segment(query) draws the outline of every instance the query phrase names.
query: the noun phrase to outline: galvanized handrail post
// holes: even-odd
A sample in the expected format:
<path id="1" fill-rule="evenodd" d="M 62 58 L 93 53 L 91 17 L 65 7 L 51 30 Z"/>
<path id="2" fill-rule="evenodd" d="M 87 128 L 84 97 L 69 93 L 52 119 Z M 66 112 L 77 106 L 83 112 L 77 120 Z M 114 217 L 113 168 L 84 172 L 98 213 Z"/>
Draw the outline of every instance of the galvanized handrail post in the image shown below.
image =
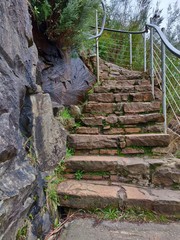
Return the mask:
<path id="1" fill-rule="evenodd" d="M 96 56 L 97 70 L 97 81 L 99 84 L 100 80 L 100 72 L 99 65 L 100 67 L 99 58 L 99 38 L 96 38 Z M 98 35 L 98 12 L 96 9 L 96 35 Z"/>
<path id="2" fill-rule="evenodd" d="M 147 55 L 147 51 L 146 47 L 147 49 L 146 44 L 146 33 L 144 33 L 144 72 L 148 71 L 147 70 L 147 60 L 146 62 Z"/>
<path id="3" fill-rule="evenodd" d="M 151 81 L 152 91 L 153 99 L 155 95 L 154 92 L 154 60 L 153 45 L 153 28 L 150 28 L 150 73 Z M 150 23 L 152 23 L 152 19 L 150 19 Z"/>
<path id="4" fill-rule="evenodd" d="M 164 123 L 164 132 L 166 135 L 167 131 L 167 115 L 166 98 L 166 57 L 165 46 L 162 40 L 161 41 L 161 70 L 162 86 L 163 102 L 163 107 Z M 163 34 L 165 30 L 164 28 L 163 28 L 162 29 Z"/>
<path id="5" fill-rule="evenodd" d="M 132 69 L 132 34 L 129 34 L 129 38 L 130 48 L 130 69 Z"/>

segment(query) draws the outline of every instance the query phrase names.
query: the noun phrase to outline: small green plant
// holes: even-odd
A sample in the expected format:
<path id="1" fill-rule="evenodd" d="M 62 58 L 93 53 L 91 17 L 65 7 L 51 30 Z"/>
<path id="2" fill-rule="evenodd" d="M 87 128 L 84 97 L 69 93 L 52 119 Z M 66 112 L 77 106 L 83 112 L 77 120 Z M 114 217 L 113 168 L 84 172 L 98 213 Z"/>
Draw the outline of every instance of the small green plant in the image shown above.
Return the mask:
<path id="1" fill-rule="evenodd" d="M 54 171 L 55 173 L 58 177 L 62 177 L 62 175 L 63 175 L 66 168 L 65 165 L 65 161 L 63 160 L 61 160 L 58 164 Z"/>
<path id="2" fill-rule="evenodd" d="M 80 180 L 84 177 L 83 176 L 84 171 L 82 170 L 78 170 L 75 174 L 75 178 L 76 180 Z"/>
<path id="3" fill-rule="evenodd" d="M 64 108 L 60 113 L 60 117 L 62 117 L 62 119 L 67 120 L 68 119 L 72 119 L 73 118 L 70 113 L 68 109 L 66 108 Z"/>
<path id="4" fill-rule="evenodd" d="M 53 183 L 49 183 L 48 186 L 47 190 L 46 188 L 47 199 L 48 205 L 50 208 L 52 210 L 56 212 L 57 211 L 57 207 L 60 205 L 59 200 L 58 193 L 57 195 L 56 185 Z"/>
<path id="5" fill-rule="evenodd" d="M 46 193 L 47 202 L 47 206 L 53 217 L 57 215 L 57 209 L 60 204 L 59 199 L 59 197 L 57 193 L 57 185 L 66 179 L 64 179 L 64 175 L 65 167 L 64 160 L 61 160 L 58 165 L 55 169 L 53 174 L 51 175 L 46 177 L 47 184 Z"/>
<path id="6" fill-rule="evenodd" d="M 32 221 L 34 218 L 32 214 L 29 214 L 29 219 Z"/>
<path id="7" fill-rule="evenodd" d="M 103 219 L 109 220 L 113 220 L 117 219 L 120 214 L 120 211 L 116 208 L 106 207 L 108 208 L 102 209 L 98 209 L 96 210 L 99 217 Z"/>
<path id="8" fill-rule="evenodd" d="M 26 240 L 27 238 L 26 239 L 27 235 L 28 225 L 27 224 L 25 225 L 21 228 L 19 229 L 16 236 L 16 240 Z"/>
<path id="9" fill-rule="evenodd" d="M 175 154 L 175 157 L 180 159 L 180 150 L 177 150 Z"/>
<path id="10" fill-rule="evenodd" d="M 172 189 L 176 190 L 180 190 L 180 184 L 176 183 L 175 182 L 172 186 Z"/>
<path id="11" fill-rule="evenodd" d="M 60 225 L 59 219 L 57 218 L 55 218 L 54 223 L 54 228 L 58 228 Z"/>
<path id="12" fill-rule="evenodd" d="M 27 152 L 27 156 L 30 160 L 31 161 L 32 165 L 37 165 L 38 161 L 34 148 L 33 144 L 33 140 L 32 137 L 29 137 L 25 142 L 23 146 L 24 146 L 24 148 Z"/>
<path id="13" fill-rule="evenodd" d="M 70 130 L 71 131 L 78 126 L 78 122 L 76 125 L 74 117 L 71 114 L 68 108 L 64 108 L 59 114 L 59 115 L 58 119 L 65 128 L 66 130 Z"/>
<path id="14" fill-rule="evenodd" d="M 82 123 L 80 122 L 75 122 L 75 123 L 74 127 L 77 128 L 81 127 L 82 125 Z"/>
<path id="15" fill-rule="evenodd" d="M 68 200 L 70 197 L 71 196 L 65 195 L 63 197 L 64 200 Z"/>
<path id="16" fill-rule="evenodd" d="M 66 159 L 72 157 L 74 154 L 74 150 L 70 148 L 67 148 L 66 151 L 66 156 L 65 157 Z"/>
<path id="17" fill-rule="evenodd" d="M 88 94 L 93 94 L 94 93 L 94 89 L 92 87 L 88 92 Z"/>

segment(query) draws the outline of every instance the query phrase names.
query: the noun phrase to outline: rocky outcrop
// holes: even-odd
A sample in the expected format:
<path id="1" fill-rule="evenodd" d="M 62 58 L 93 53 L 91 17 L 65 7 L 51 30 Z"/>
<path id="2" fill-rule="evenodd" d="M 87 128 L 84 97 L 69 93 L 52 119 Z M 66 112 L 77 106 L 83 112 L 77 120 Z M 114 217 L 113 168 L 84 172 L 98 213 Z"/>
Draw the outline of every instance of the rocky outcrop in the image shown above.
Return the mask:
<path id="1" fill-rule="evenodd" d="M 38 82 L 42 87 L 43 91 L 50 94 L 52 101 L 61 105 L 73 105 L 82 101 L 84 97 L 87 90 L 90 89 L 95 79 L 94 75 L 90 72 L 82 60 L 78 56 L 77 52 L 71 52 L 69 49 L 65 50 L 58 48 L 55 43 L 49 41 L 45 38 L 37 27 L 35 23 L 33 23 L 33 32 L 34 40 L 37 46 L 39 53 L 40 58 L 38 64 Z"/>
<path id="2" fill-rule="evenodd" d="M 47 171 L 54 168 L 57 164 L 59 160 L 63 158 L 66 152 L 66 132 L 60 127 L 60 123 L 53 117 L 53 113 L 51 100 L 49 94 L 44 94 L 40 93 L 35 95 L 31 95 L 32 108 L 33 120 L 33 125 L 32 134 L 34 141 L 34 145 L 39 168 L 42 171 Z"/>
<path id="3" fill-rule="evenodd" d="M 28 10 L 28 1 L 24 0 L 9 0 L 0 2 L 0 100 L 0 239 L 7 240 L 16 239 L 17 230 L 25 224 L 23 219 L 27 219 L 29 215 L 33 216 L 31 219 L 31 239 L 36 239 L 43 236 L 49 231 L 51 224 L 49 213 L 46 211 L 41 211 L 46 202 L 44 191 L 44 176 L 47 175 L 47 171 L 52 170 L 65 153 L 65 145 L 66 135 L 61 125 L 54 119 L 52 109 L 52 103 L 48 94 L 39 93 L 39 88 L 36 84 L 36 74 L 38 59 L 38 54 L 37 49 L 33 41 L 31 21 Z"/>

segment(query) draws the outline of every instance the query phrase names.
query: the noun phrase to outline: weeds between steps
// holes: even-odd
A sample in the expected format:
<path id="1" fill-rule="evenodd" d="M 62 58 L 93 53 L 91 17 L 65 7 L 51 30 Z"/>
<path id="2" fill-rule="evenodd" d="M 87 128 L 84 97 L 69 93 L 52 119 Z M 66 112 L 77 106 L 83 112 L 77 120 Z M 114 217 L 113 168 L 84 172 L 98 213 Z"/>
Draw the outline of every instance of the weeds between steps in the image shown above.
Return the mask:
<path id="1" fill-rule="evenodd" d="M 91 213 L 96 215 L 99 219 L 106 220 L 126 221 L 131 222 L 156 222 L 163 223 L 168 222 L 168 218 L 167 217 L 163 215 L 159 215 L 156 213 L 152 211 L 143 209 L 138 207 L 134 208 L 128 208 L 122 211 L 117 208 L 113 208 L 107 207 L 109 208 L 101 209 L 96 209 L 96 210 L 91 212 Z"/>
<path id="2" fill-rule="evenodd" d="M 65 161 L 64 159 L 59 162 L 57 167 L 56 167 L 51 175 L 46 177 L 47 184 L 47 188 L 45 189 L 46 195 L 47 204 L 47 208 L 51 214 L 54 220 L 54 225 L 56 226 L 59 221 L 58 208 L 60 206 L 60 202 L 59 197 L 57 193 L 57 185 L 65 180 L 64 173 L 65 175 Z M 65 159 L 66 159 L 72 156 L 74 152 L 73 153 L 73 149 L 66 148 L 66 154 Z"/>
<path id="3" fill-rule="evenodd" d="M 99 209 L 99 208 L 94 210 L 88 211 L 81 210 L 82 214 L 83 214 L 88 217 L 94 217 L 100 220 L 106 220 L 121 221 L 145 223 L 151 222 L 158 223 L 165 223 L 177 221 L 179 222 L 180 221 L 180 217 L 179 215 L 175 216 L 168 216 L 161 214 L 159 214 L 151 210 L 144 209 L 139 207 L 131 207 L 121 210 L 117 208 L 107 207 L 103 209 Z"/>

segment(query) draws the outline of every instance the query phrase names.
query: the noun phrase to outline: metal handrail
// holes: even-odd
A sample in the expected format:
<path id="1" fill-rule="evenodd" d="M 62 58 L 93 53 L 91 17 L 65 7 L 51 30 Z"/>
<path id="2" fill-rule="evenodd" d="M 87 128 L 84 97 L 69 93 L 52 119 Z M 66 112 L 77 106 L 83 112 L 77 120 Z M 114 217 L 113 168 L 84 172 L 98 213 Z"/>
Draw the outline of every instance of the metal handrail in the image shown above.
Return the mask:
<path id="1" fill-rule="evenodd" d="M 152 28 L 156 30 L 156 31 L 159 35 L 161 39 L 170 52 L 174 54 L 175 55 L 180 58 L 180 51 L 173 46 L 167 39 L 165 35 L 157 25 L 153 24 L 147 24 L 146 25 L 148 28 Z"/>
<path id="2" fill-rule="evenodd" d="M 140 34 L 147 33 L 150 28 L 152 28 L 156 30 L 156 31 L 159 35 L 161 39 L 170 52 L 174 54 L 175 55 L 180 58 L 180 51 L 173 46 L 168 40 L 165 35 L 162 31 L 157 25 L 149 23 L 151 24 L 145 24 L 145 29 L 141 31 L 135 31 L 119 30 L 107 28 L 104 28 L 103 30 L 111 32 L 121 33 L 132 34 Z M 101 29 L 103 28 L 98 28 Z M 102 33 L 101 34 L 102 36 Z"/>
<path id="3" fill-rule="evenodd" d="M 106 28 L 103 29 L 110 32 L 122 33 L 133 34 L 142 34 L 148 32 L 148 30 L 146 27 L 145 30 L 139 31 L 133 31 L 121 30 Z M 100 30 L 100 27 L 99 28 Z"/>
<path id="4" fill-rule="evenodd" d="M 104 1 L 101 1 L 102 6 L 104 14 L 103 16 L 102 25 L 100 29 L 101 29 L 100 32 L 95 35 L 96 36 L 92 36 L 88 39 L 90 40 L 99 38 L 102 34 L 103 33 L 106 21 L 106 9 Z"/>

